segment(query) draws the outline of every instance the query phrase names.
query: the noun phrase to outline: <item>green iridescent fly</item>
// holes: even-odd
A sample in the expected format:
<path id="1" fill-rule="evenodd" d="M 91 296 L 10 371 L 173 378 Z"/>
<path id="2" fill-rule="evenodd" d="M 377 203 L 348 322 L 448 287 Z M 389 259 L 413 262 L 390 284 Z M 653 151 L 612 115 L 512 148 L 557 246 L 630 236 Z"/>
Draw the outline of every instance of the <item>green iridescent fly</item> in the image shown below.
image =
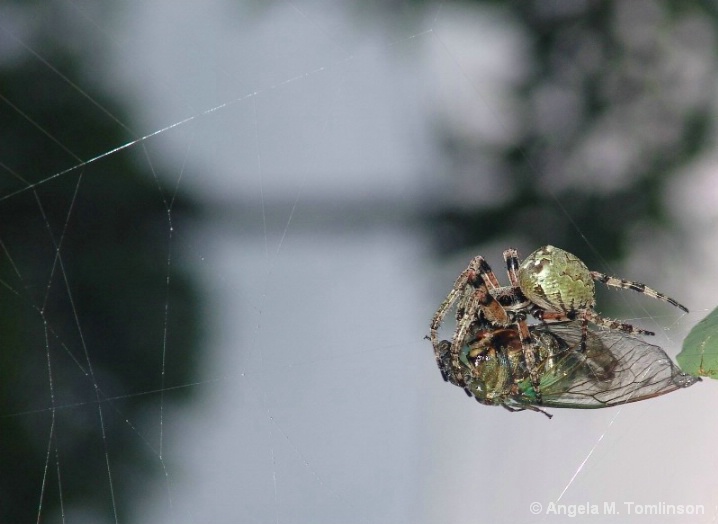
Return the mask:
<path id="1" fill-rule="evenodd" d="M 536 395 L 526 363 L 518 330 L 512 327 L 497 329 L 475 329 L 467 344 L 462 348 L 461 359 L 465 384 L 461 386 L 483 404 L 502 406 L 511 411 L 530 410 L 539 411 L 551 417 L 540 407 L 593 409 L 614 406 L 648 399 L 693 385 L 701 379 L 682 372 L 660 347 L 622 332 L 588 329 L 585 349 L 581 351 L 582 328 L 580 322 L 573 321 L 531 326 L 530 331 L 534 341 L 536 367 L 540 383 L 540 396 Z M 448 381 L 458 386 L 450 362 L 450 341 L 440 341 L 442 375 Z"/>

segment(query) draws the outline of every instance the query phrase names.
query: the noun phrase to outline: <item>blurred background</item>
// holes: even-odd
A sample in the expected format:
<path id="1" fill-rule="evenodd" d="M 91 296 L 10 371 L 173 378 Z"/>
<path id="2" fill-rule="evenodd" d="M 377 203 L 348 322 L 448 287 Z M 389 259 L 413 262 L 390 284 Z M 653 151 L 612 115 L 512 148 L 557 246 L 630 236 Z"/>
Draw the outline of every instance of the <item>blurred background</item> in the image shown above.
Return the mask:
<path id="1" fill-rule="evenodd" d="M 711 381 L 647 402 L 599 411 L 553 410 L 554 419 L 479 405 L 441 380 L 427 336 L 430 318 L 472 256 L 484 254 L 504 283 L 501 252 L 513 246 L 524 255 L 548 243 L 576 253 L 593 269 L 646 283 L 688 305 L 691 315 L 631 292 L 599 291 L 599 312 L 658 332 L 655 341 L 674 357 L 688 329 L 716 305 L 715 270 L 718 259 L 718 181 L 715 126 L 718 7 L 712 1 L 411 1 L 371 2 L 214 0 L 190 5 L 167 2 L 6 1 L 0 5 L 0 469 L 0 522 L 125 523 L 320 522 L 551 522 L 569 519 L 546 510 L 552 501 L 570 505 L 614 503 L 620 515 L 594 516 L 594 522 L 634 522 L 626 503 L 702 505 L 703 515 L 661 515 L 660 522 L 714 522 L 717 516 L 714 405 L 718 390 Z"/>

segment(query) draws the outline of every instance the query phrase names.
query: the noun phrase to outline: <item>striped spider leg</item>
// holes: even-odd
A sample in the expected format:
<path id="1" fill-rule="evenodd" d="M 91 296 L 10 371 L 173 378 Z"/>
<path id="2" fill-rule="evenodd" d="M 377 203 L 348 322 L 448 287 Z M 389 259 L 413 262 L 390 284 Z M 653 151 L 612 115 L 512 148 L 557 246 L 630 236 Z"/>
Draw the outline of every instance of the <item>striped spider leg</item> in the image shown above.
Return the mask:
<path id="1" fill-rule="evenodd" d="M 623 289 L 630 289 L 646 295 L 652 298 L 666 302 L 680 309 L 686 313 L 690 313 L 688 309 L 674 299 L 647 286 L 645 284 L 617 277 L 612 277 L 596 271 L 590 271 L 592 278 L 596 281 L 610 287 L 615 287 Z"/>

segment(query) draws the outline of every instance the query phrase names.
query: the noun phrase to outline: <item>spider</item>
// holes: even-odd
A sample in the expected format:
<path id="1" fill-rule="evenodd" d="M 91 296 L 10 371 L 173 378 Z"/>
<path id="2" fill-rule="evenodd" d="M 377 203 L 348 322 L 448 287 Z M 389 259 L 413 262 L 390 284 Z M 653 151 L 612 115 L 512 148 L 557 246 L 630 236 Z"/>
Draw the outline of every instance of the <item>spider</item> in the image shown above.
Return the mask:
<path id="1" fill-rule="evenodd" d="M 545 246 L 534 251 L 520 265 L 516 249 L 507 249 L 503 254 L 510 282 L 510 286 L 501 286 L 491 268 L 482 256 L 475 257 L 458 277 L 449 293 L 432 318 L 429 337 L 434 348 L 436 359 L 444 380 L 448 380 L 444 362 L 447 358 L 438 338 L 438 330 L 451 307 L 456 304 L 456 326 L 448 357 L 453 383 L 466 389 L 466 382 L 460 360 L 460 352 L 473 331 L 488 326 L 495 329 L 516 326 L 529 376 L 539 402 L 541 398 L 539 372 L 537 368 L 537 345 L 531 335 L 526 320 L 528 314 L 543 322 L 580 321 L 582 334 L 578 351 L 585 352 L 588 323 L 631 334 L 653 335 L 655 333 L 602 317 L 595 310 L 595 280 L 608 286 L 635 290 L 656 299 L 667 302 L 687 312 L 687 308 L 671 298 L 648 287 L 644 284 L 591 271 L 577 256 L 552 246 Z"/>

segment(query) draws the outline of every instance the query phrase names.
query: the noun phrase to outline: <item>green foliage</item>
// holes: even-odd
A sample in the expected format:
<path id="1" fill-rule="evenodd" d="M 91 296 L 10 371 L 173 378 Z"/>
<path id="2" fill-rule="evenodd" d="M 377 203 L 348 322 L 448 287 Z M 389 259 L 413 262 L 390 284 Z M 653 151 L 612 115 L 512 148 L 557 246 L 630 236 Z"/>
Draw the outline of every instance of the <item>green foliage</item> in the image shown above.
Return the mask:
<path id="1" fill-rule="evenodd" d="M 699 376 L 718 379 L 718 307 L 707 316 L 694 326 L 684 341 L 682 350 L 677 357 L 677 362 L 684 372 Z"/>

